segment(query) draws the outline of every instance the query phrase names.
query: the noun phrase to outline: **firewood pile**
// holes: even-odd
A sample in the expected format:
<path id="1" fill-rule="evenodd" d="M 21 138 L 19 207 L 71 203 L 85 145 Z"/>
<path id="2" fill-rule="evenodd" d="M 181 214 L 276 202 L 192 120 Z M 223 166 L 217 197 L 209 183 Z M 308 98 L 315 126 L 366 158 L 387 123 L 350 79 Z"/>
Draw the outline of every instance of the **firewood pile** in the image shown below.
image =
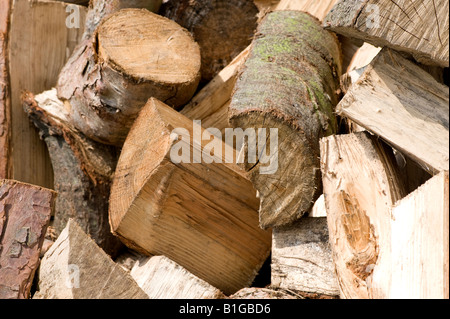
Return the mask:
<path id="1" fill-rule="evenodd" d="M 0 0 L 0 299 L 274 299 L 335 298 L 348 299 L 449 298 L 449 86 L 449 2 L 445 0 L 391 1 L 359 0 L 254 0 L 94 0 L 88 1 Z"/>

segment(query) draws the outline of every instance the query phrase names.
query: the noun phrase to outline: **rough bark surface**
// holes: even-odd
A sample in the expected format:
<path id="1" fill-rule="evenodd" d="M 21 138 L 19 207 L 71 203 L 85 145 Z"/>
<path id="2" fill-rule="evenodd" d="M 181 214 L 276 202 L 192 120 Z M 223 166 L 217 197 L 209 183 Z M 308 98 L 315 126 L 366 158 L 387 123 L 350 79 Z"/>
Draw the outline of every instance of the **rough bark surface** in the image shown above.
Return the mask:
<path id="1" fill-rule="evenodd" d="M 50 190 L 27 184 L 25 184 L 10 180 L 0 180 L 0 299 L 28 299 L 35 272 L 39 265 L 39 255 L 43 243 L 46 230 L 53 210 L 56 193 Z"/>
<path id="2" fill-rule="evenodd" d="M 258 9 L 252 0 L 171 0 L 161 6 L 161 14 L 171 19 L 191 31 L 195 39 L 200 44 L 202 59 L 202 65 L 201 70 L 202 78 L 205 82 L 210 80 L 225 67 L 242 51 L 249 45 L 256 29 Z"/>
<path id="3" fill-rule="evenodd" d="M 25 111 L 39 130 L 41 137 L 46 142 L 50 155 L 54 172 L 54 186 L 59 195 L 56 201 L 54 219 L 52 225 L 57 237 L 66 226 L 69 219 L 74 219 L 86 233 L 90 235 L 100 247 L 113 257 L 121 247 L 120 241 L 111 233 L 108 220 L 108 203 L 111 181 L 117 160 L 117 150 L 113 147 L 100 144 L 87 138 L 75 129 L 69 126 L 67 120 L 67 114 L 64 109 L 63 103 L 57 99 L 55 88 L 34 97 L 30 92 L 23 95 L 23 102 Z"/>
<path id="4" fill-rule="evenodd" d="M 2 9 L 0 11 L 0 179 L 8 178 L 10 174 L 10 111 L 11 105 L 9 76 L 8 64 L 9 66 L 8 36 L 10 21 L 11 0 L 0 0 L 0 5 Z"/>
<path id="5" fill-rule="evenodd" d="M 278 153 L 278 169 L 271 173 L 260 175 L 261 163 L 244 163 L 244 168 L 260 195 L 260 224 L 263 228 L 288 224 L 301 217 L 312 205 L 320 193 L 319 138 L 336 132 L 336 120 L 333 112 L 338 100 L 337 92 L 341 67 L 341 58 L 339 45 L 335 36 L 322 29 L 317 19 L 306 13 L 295 11 L 276 11 L 266 15 L 259 26 L 248 57 L 236 84 L 230 107 L 229 116 L 230 123 L 236 128 L 278 128 Z M 244 146 L 246 162 L 248 158 L 248 142 L 244 141 Z"/>

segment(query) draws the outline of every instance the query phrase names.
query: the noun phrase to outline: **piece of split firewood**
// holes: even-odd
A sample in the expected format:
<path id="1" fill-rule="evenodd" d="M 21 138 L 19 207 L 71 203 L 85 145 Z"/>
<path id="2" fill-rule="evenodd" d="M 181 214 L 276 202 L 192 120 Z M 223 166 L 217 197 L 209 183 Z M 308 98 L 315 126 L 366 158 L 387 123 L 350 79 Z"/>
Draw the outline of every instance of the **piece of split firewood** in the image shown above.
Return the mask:
<path id="1" fill-rule="evenodd" d="M 303 293 L 328 296 L 333 297 L 339 296 L 339 288 L 332 258 L 332 253 L 329 244 L 328 226 L 326 217 L 306 217 L 306 215 L 292 225 L 274 228 L 273 233 L 271 273 L 271 286 Z"/>
<path id="2" fill-rule="evenodd" d="M 134 265 L 130 273 L 133 278 L 151 299 L 220 299 L 225 297 L 221 291 L 191 273 L 184 268 L 168 258 L 164 256 L 153 256 L 138 260 Z"/>
<path id="3" fill-rule="evenodd" d="M 123 147 L 116 170 L 111 190 L 109 217 L 112 231 L 129 247 L 145 254 L 164 255 L 185 268 L 193 274 L 228 294 L 251 284 L 270 252 L 271 232 L 258 228 L 258 210 L 259 201 L 252 185 L 234 163 L 226 164 L 226 156 L 230 151 L 235 158 L 235 150 L 218 139 L 211 140 L 212 135 L 193 121 L 153 97 L 142 110 L 131 130 Z"/>
<path id="4" fill-rule="evenodd" d="M 148 299 L 148 297 L 127 272 L 114 262 L 73 220 L 69 220 L 65 229 L 42 259 L 39 271 L 38 291 L 34 294 L 33 299 Z"/>

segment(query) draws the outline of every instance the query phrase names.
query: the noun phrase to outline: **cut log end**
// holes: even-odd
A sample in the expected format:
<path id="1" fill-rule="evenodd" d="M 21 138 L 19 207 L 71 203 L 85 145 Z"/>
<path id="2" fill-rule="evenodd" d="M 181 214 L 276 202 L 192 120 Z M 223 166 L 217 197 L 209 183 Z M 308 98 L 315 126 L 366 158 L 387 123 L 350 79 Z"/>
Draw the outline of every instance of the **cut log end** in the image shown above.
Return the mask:
<path id="1" fill-rule="evenodd" d="M 201 60 L 199 48 L 188 31 L 170 20 L 143 9 L 123 9 L 110 15 L 100 24 L 93 37 L 80 43 L 61 72 L 57 84 L 58 97 L 65 102 L 66 108 L 70 110 L 69 120 L 73 126 L 92 139 L 105 144 L 121 146 L 138 113 L 150 97 L 154 97 L 175 108 L 185 104 L 193 95 L 199 82 Z"/>
<path id="2" fill-rule="evenodd" d="M 266 153 L 270 153 L 270 160 L 263 164 L 260 157 L 256 163 L 249 162 L 249 144 L 255 141 L 244 139 L 243 147 L 247 156 L 241 166 L 247 173 L 254 186 L 258 190 L 260 201 L 259 217 L 260 227 L 264 229 L 290 224 L 304 215 L 312 206 L 320 193 L 320 165 L 318 152 L 309 146 L 307 140 L 302 132 L 295 129 L 280 117 L 260 112 L 253 112 L 242 116 L 230 117 L 230 123 L 235 127 L 247 127 L 254 128 L 256 132 L 261 128 L 277 128 L 278 141 L 273 140 L 274 131 L 266 131 L 267 136 Z M 277 142 L 271 146 L 272 141 Z M 259 140 L 257 135 L 255 140 Z"/>
<path id="3" fill-rule="evenodd" d="M 306 13 L 295 11 L 275 11 L 265 16 L 258 28 L 258 36 L 253 41 L 248 58 L 236 83 L 230 106 L 229 121 L 234 128 L 251 129 L 265 128 L 267 135 L 272 129 L 277 130 L 278 140 L 270 134 L 271 141 L 276 142 L 270 153 L 273 172 L 266 170 L 262 174 L 261 158 L 252 162 L 249 150 L 249 142 L 244 142 L 244 159 L 249 162 L 244 166 L 261 197 L 260 218 L 260 226 L 264 228 L 286 225 L 301 217 L 311 206 L 320 193 L 319 138 L 329 135 L 336 131 L 337 125 L 333 112 L 337 101 L 338 77 L 341 71 L 341 58 L 339 45 L 335 36 L 322 29 L 317 19 Z M 264 147 L 264 140 L 260 143 L 258 138 L 258 147 Z M 259 148 L 258 156 L 265 158 Z"/>
<path id="4" fill-rule="evenodd" d="M 188 31 L 172 21 L 143 9 L 123 9 L 107 18 L 99 27 L 96 32 L 98 40 L 98 56 L 100 60 L 112 64 L 116 70 L 138 81 L 151 81 L 158 83 L 188 86 L 197 83 L 199 76 L 200 60 L 191 57 L 200 56 L 199 48 Z M 129 21 L 133 21 L 133 25 L 128 25 Z M 116 30 L 121 30 L 120 34 Z"/>
<path id="5" fill-rule="evenodd" d="M 184 0 L 178 1 L 170 1 L 163 5 L 161 12 L 163 15 L 175 21 L 193 33 L 195 39 L 201 48 L 202 62 L 201 72 L 203 81 L 209 81 L 222 69 L 228 65 L 236 56 L 250 44 L 252 38 L 257 25 L 257 19 L 258 9 L 252 0 L 230 0 L 212 1 L 198 0 L 192 1 Z"/>

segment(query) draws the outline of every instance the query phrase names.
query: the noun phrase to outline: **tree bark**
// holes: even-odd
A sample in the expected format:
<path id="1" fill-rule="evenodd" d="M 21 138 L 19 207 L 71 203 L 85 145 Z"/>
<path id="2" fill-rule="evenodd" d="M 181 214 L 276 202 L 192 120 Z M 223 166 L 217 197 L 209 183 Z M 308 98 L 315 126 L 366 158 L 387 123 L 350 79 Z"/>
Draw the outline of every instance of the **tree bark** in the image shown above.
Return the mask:
<path id="1" fill-rule="evenodd" d="M 129 247 L 145 254 L 164 255 L 185 268 L 193 274 L 229 295 L 251 283 L 270 253 L 271 239 L 271 232 L 262 230 L 258 226 L 258 201 L 252 184 L 244 178 L 234 164 L 226 164 L 219 151 L 227 148 L 221 140 L 214 140 L 218 145 L 213 149 L 207 150 L 207 140 L 200 137 L 208 135 L 201 127 L 161 102 L 152 98 L 143 109 L 130 132 L 122 150 L 111 189 L 110 206 L 110 219 L 111 229 Z M 177 157 L 182 146 L 181 158 Z M 233 154 L 235 150 L 228 147 Z"/>
<path id="2" fill-rule="evenodd" d="M 11 4 L 12 4 L 11 0 L 0 0 L 0 4 L 2 8 L 0 11 L 0 179 L 4 179 L 10 177 L 10 139 L 11 129 L 10 125 L 11 119 L 10 120 L 11 104 L 10 92 L 9 63 L 9 36 Z"/>
<path id="3" fill-rule="evenodd" d="M 25 111 L 38 129 L 48 148 L 52 162 L 55 177 L 54 186 L 59 195 L 56 202 L 54 219 L 52 225 L 57 237 L 66 226 L 69 219 L 74 219 L 86 233 L 90 235 L 97 244 L 112 256 L 116 255 L 122 246 L 119 240 L 111 233 L 108 220 L 108 200 L 110 192 L 111 179 L 115 169 L 118 151 L 113 147 L 100 144 L 87 138 L 68 124 L 66 111 L 62 102 L 57 99 L 55 89 L 34 96 L 30 93 L 25 93 L 22 98 Z"/>
<path id="4" fill-rule="evenodd" d="M 35 272 L 39 265 L 39 256 L 48 224 L 53 210 L 56 193 L 50 190 L 10 180 L 0 180 L 0 299 L 28 299 Z"/>
<path id="5" fill-rule="evenodd" d="M 143 9 L 123 9 L 107 17 L 96 30 L 94 35 L 80 44 L 61 72 L 58 81 L 58 97 L 64 101 L 70 110 L 69 118 L 72 124 L 89 138 L 105 144 L 122 145 L 130 128 L 138 113 L 149 97 L 155 97 L 174 107 L 179 107 L 188 101 L 195 92 L 200 76 L 200 54 L 198 46 L 187 31 L 172 21 Z M 119 28 L 121 33 L 116 33 Z"/>
<path id="6" fill-rule="evenodd" d="M 201 48 L 202 63 L 201 72 L 203 81 L 208 82 L 233 60 L 237 55 L 247 47 L 250 43 L 257 25 L 257 18 L 258 10 L 252 0 L 180 0 L 171 0 L 162 5 L 161 14 L 173 20 L 190 31 Z"/>
<path id="7" fill-rule="evenodd" d="M 258 27 L 258 36 L 254 39 L 249 56 L 238 79 L 230 105 L 229 120 L 234 128 L 278 128 L 277 154 L 278 158 L 278 169 L 260 174 L 265 167 L 260 161 L 249 163 L 249 142 L 244 140 L 245 162 L 243 166 L 260 195 L 260 226 L 264 228 L 289 224 L 302 216 L 312 205 L 320 193 L 319 138 L 336 132 L 337 123 L 333 113 L 338 100 L 337 94 L 339 77 L 341 72 L 341 58 L 339 45 L 335 36 L 321 28 L 317 20 L 306 13 L 295 11 L 275 11 L 267 15 Z"/>

